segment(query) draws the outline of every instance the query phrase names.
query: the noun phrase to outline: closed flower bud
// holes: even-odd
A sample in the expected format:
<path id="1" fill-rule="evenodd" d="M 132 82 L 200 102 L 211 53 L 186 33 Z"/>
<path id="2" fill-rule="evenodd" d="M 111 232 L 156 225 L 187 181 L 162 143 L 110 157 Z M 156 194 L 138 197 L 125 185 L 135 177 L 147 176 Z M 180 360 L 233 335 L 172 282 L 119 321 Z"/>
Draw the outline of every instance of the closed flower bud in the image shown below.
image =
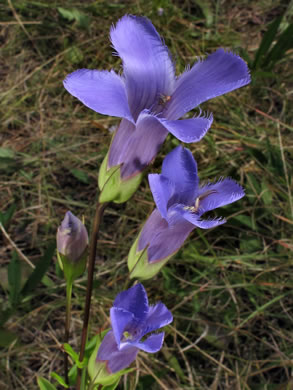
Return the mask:
<path id="1" fill-rule="evenodd" d="M 57 249 L 59 253 L 66 257 L 69 261 L 73 262 L 77 262 L 81 258 L 85 251 L 88 245 L 88 234 L 86 229 L 83 223 L 75 216 L 69 211 L 66 214 L 64 219 L 58 229 L 57 234 Z"/>

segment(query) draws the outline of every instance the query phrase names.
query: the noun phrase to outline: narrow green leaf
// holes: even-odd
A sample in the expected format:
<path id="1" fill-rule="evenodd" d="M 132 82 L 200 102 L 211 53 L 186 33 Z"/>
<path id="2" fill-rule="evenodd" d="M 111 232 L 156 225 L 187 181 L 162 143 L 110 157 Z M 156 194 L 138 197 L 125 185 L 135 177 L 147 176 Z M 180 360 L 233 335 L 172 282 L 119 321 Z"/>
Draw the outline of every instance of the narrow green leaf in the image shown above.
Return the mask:
<path id="1" fill-rule="evenodd" d="M 67 353 L 74 361 L 76 363 L 77 360 L 78 362 L 78 355 L 68 343 L 66 343 L 63 345 L 64 349 Z"/>
<path id="2" fill-rule="evenodd" d="M 85 367 L 87 363 L 87 359 L 85 359 L 81 362 L 79 361 L 79 357 L 78 352 L 77 354 L 69 344 L 65 343 L 63 346 L 65 351 L 69 354 L 77 366 L 77 367 L 81 369 Z"/>
<path id="3" fill-rule="evenodd" d="M 17 253 L 13 250 L 12 257 L 12 258 L 8 266 L 8 274 L 9 294 L 9 298 L 12 305 L 12 307 L 16 305 L 19 299 L 19 295 L 21 283 L 21 266 Z"/>
<path id="4" fill-rule="evenodd" d="M 283 15 L 274 20 L 269 26 L 268 30 L 266 32 L 263 37 L 260 45 L 259 48 L 256 53 L 255 58 L 253 65 L 253 68 L 256 69 L 261 63 L 262 58 L 266 55 L 276 35 L 280 24 L 282 20 Z"/>
<path id="5" fill-rule="evenodd" d="M 8 209 L 8 210 L 4 212 L 0 212 L 0 224 L 1 222 L 6 229 L 7 226 L 11 220 L 13 216 L 16 209 L 16 204 L 12 204 Z"/>
<path id="6" fill-rule="evenodd" d="M 85 184 L 88 184 L 89 182 L 89 177 L 87 173 L 78 169 L 71 169 L 71 172 L 75 177 L 76 178 L 80 181 Z"/>
<path id="7" fill-rule="evenodd" d="M 65 388 L 69 388 L 69 387 L 66 383 L 63 377 L 59 376 L 57 373 L 53 372 L 51 374 L 52 379 L 53 378 L 61 385 Z"/>
<path id="8" fill-rule="evenodd" d="M 71 386 L 74 386 L 75 382 L 76 384 L 77 376 L 77 366 L 78 365 L 74 364 L 69 371 L 68 375 L 69 379 L 69 382 Z"/>
<path id="9" fill-rule="evenodd" d="M 9 331 L 3 328 L 0 328 L 0 347 L 7 347 L 11 344 L 16 340 L 18 336 L 16 334 Z"/>
<path id="10" fill-rule="evenodd" d="M 250 217 L 245 215 L 238 215 L 231 218 L 231 223 L 234 220 L 236 220 L 242 224 L 250 228 L 251 229 L 253 229 L 253 225 L 252 221 Z"/>
<path id="11" fill-rule="evenodd" d="M 47 380 L 45 378 L 39 377 L 38 376 L 37 381 L 38 385 L 40 389 L 41 390 L 57 390 L 57 388 Z"/>
<path id="12" fill-rule="evenodd" d="M 259 307 L 240 323 L 241 324 L 237 326 L 237 330 L 238 329 L 242 328 L 244 324 L 245 324 L 256 316 L 258 315 L 270 306 L 276 302 L 280 301 L 283 298 L 291 293 L 291 292 L 283 294 L 282 294 L 275 297 L 271 300 L 260 307 Z"/>
<path id="13" fill-rule="evenodd" d="M 277 62 L 283 58 L 288 50 L 293 48 L 293 23 L 288 26 L 288 27 L 280 36 L 278 40 L 268 55 L 265 59 L 265 64 L 268 64 L 268 68 L 271 70 L 276 63 Z"/>
<path id="14" fill-rule="evenodd" d="M 261 193 L 261 197 L 265 205 L 268 206 L 272 204 L 273 196 L 273 195 L 269 187 L 268 186 L 267 182 L 263 179 L 261 183 L 262 192 Z"/>
<path id="15" fill-rule="evenodd" d="M 55 243 L 51 243 L 48 247 L 44 255 L 39 261 L 36 267 L 28 279 L 24 286 L 22 290 L 22 295 L 26 295 L 35 289 L 42 279 L 51 263 L 52 258 L 55 252 L 56 247 Z"/>
<path id="16" fill-rule="evenodd" d="M 94 349 L 96 345 L 99 335 L 96 335 L 92 337 L 86 344 L 85 350 L 85 354 L 88 353 L 90 355 Z"/>
<path id="17" fill-rule="evenodd" d="M 195 4 L 201 9 L 202 13 L 206 20 L 206 23 L 205 23 L 207 27 L 211 27 L 212 26 L 214 17 L 212 7 L 211 9 L 211 4 L 209 1 L 205 0 L 194 0 Z"/>
<path id="18" fill-rule="evenodd" d="M 15 306 L 14 308 L 8 307 L 10 308 L 0 310 L 0 327 L 4 327 L 3 326 L 14 313 L 15 311 Z"/>

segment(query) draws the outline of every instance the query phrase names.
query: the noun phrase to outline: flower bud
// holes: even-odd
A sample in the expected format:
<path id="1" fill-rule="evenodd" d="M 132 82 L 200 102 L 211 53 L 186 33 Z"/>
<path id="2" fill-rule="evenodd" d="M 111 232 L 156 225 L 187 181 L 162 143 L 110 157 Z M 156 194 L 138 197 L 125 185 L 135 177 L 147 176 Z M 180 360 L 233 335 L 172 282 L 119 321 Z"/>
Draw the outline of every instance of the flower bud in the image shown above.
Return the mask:
<path id="1" fill-rule="evenodd" d="M 127 201 L 135 192 L 139 186 L 143 177 L 143 173 L 141 172 L 133 176 L 126 178 L 121 178 L 121 165 L 114 166 L 108 169 L 108 154 L 107 154 L 100 168 L 98 182 L 101 193 L 99 199 L 100 203 L 103 203 L 112 201 L 116 203 L 123 203 Z"/>
<path id="2" fill-rule="evenodd" d="M 75 216 L 69 211 L 66 214 L 64 219 L 58 229 L 57 234 L 57 249 L 59 253 L 67 257 L 68 260 L 72 262 L 77 262 L 81 257 L 85 251 L 88 245 L 88 234 L 86 229 L 83 223 Z"/>

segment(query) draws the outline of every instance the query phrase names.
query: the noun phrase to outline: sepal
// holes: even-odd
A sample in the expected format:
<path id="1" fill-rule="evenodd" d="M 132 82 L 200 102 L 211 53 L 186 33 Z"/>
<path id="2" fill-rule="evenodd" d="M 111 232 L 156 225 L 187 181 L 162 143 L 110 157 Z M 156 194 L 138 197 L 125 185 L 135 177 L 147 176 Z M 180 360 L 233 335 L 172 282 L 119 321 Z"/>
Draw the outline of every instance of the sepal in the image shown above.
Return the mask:
<path id="1" fill-rule="evenodd" d="M 142 180 L 143 176 L 142 172 L 130 178 L 126 179 L 121 179 L 121 165 L 113 166 L 115 167 L 108 168 L 108 153 L 104 159 L 101 165 L 99 173 L 98 183 L 100 191 L 99 203 L 104 203 L 112 201 L 116 203 L 124 203 L 135 193 L 139 186 Z"/>
<path id="2" fill-rule="evenodd" d="M 148 258 L 147 247 L 139 251 L 138 250 L 138 243 L 140 236 L 139 234 L 129 251 L 128 260 L 128 267 L 130 274 L 131 279 L 135 278 L 141 280 L 145 280 L 150 279 L 156 275 L 167 262 L 170 258 L 174 256 L 174 253 L 167 257 L 156 262 L 149 263 Z"/>
<path id="3" fill-rule="evenodd" d="M 57 258 L 61 269 L 63 270 L 65 279 L 67 283 L 71 283 L 83 274 L 85 271 L 87 263 L 88 249 L 87 247 L 86 249 L 77 262 L 73 262 L 66 256 L 57 251 Z"/>

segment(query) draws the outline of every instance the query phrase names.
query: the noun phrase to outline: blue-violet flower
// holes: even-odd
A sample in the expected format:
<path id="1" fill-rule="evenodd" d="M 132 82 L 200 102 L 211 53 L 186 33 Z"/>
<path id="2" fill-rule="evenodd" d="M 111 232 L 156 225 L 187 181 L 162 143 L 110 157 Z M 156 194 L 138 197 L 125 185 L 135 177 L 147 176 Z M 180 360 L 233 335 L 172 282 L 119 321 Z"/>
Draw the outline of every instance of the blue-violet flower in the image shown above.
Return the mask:
<path id="1" fill-rule="evenodd" d="M 151 22 L 147 18 L 125 15 L 111 28 L 110 35 L 112 44 L 123 63 L 123 74 L 119 75 L 113 71 L 104 71 L 81 69 L 70 74 L 64 81 L 65 88 L 88 107 L 101 114 L 121 117 L 122 121 L 114 135 L 107 158 L 107 169 L 117 166 L 121 166 L 121 178 L 125 180 L 138 174 L 153 160 L 169 132 L 182 141 L 188 143 L 200 141 L 210 127 L 213 119 L 212 115 L 200 116 L 180 120 L 186 113 L 209 99 L 219 96 L 250 83 L 250 76 L 246 63 L 236 54 L 220 49 L 210 55 L 204 60 L 199 60 L 178 77 L 175 76 L 175 67 L 168 50 Z"/>
<path id="2" fill-rule="evenodd" d="M 138 284 L 131 288 L 118 294 L 110 311 L 112 329 L 107 333 L 102 342 L 97 353 L 96 362 L 106 362 L 106 366 L 108 373 L 113 374 L 129 366 L 136 358 L 138 351 L 142 350 L 149 353 L 153 353 L 157 352 L 161 349 L 164 338 L 164 332 L 158 333 L 153 333 L 143 340 L 144 336 L 161 328 L 171 323 L 173 318 L 171 313 L 162 302 L 158 303 L 152 306 L 149 306 L 147 295 L 145 290 L 142 284 Z"/>
<path id="3" fill-rule="evenodd" d="M 231 178 L 222 178 L 218 181 L 200 186 L 197 171 L 197 165 L 190 151 L 182 146 L 178 146 L 165 157 L 162 167 L 162 174 L 149 174 L 149 182 L 154 199 L 157 206 L 145 223 L 136 241 L 130 251 L 128 262 L 129 269 L 135 277 L 146 279 L 153 276 L 182 245 L 193 229 L 197 227 L 207 229 L 223 224 L 227 221 L 221 218 L 209 219 L 202 219 L 202 215 L 209 211 L 236 201 L 244 196 L 244 189 Z"/>

